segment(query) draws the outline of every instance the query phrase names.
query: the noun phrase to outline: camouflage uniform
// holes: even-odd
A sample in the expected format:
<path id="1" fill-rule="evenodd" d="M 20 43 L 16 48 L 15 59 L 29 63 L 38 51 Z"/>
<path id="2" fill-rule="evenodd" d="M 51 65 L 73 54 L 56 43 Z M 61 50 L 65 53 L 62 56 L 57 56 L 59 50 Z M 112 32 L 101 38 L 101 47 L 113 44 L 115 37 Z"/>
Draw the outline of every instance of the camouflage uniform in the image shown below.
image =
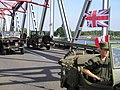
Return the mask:
<path id="1" fill-rule="evenodd" d="M 111 70 L 110 66 L 111 68 L 110 63 L 110 59 L 109 58 L 105 58 L 107 59 L 103 62 L 100 57 L 100 55 L 97 56 L 90 59 L 88 60 L 90 61 L 86 62 L 84 68 L 90 70 L 91 72 L 99 77 L 103 78 L 105 81 L 109 81 L 111 78 L 110 74 L 111 76 Z"/>

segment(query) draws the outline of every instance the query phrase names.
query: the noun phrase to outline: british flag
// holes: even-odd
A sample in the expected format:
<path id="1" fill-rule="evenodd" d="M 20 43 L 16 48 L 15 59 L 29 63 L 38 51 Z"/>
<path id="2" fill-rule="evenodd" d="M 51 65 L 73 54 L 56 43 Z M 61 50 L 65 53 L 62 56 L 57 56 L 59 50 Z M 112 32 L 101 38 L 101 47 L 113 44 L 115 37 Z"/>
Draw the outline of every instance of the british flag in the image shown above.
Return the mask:
<path id="1" fill-rule="evenodd" d="M 91 28 L 96 27 L 108 27 L 109 25 L 109 18 L 110 8 L 103 10 L 96 10 L 87 12 L 86 14 L 87 26 L 89 27 L 93 27 Z"/>

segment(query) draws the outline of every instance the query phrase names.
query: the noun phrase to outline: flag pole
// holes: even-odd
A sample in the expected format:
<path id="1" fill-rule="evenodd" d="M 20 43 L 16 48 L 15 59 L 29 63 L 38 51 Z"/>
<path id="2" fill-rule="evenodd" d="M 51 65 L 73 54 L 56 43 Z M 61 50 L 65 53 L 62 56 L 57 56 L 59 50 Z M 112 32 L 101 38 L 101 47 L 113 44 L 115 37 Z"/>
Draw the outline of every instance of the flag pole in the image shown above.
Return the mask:
<path id="1" fill-rule="evenodd" d="M 109 5 L 109 0 L 103 0 L 103 7 L 102 5 L 103 10 L 106 9 L 108 9 Z M 103 36 L 108 35 L 108 28 L 110 27 L 102 27 L 102 32 Z"/>
<path id="2" fill-rule="evenodd" d="M 111 15 L 109 12 L 109 19 L 108 26 L 109 24 L 108 29 L 109 31 L 110 29 L 110 15 Z M 108 35 L 108 42 L 110 42 L 110 35 Z M 110 8 L 110 12 L 111 12 L 111 6 Z"/>

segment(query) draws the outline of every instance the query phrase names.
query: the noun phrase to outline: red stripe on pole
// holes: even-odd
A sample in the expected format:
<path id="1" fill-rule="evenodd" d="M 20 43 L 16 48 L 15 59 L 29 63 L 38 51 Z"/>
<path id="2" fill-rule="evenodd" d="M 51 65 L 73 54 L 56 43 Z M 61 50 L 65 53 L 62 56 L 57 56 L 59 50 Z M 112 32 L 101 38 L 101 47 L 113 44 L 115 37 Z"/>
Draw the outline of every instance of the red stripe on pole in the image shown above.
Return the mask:
<path id="1" fill-rule="evenodd" d="M 108 35 L 104 35 L 106 36 L 96 37 L 94 41 L 96 46 L 99 47 L 100 47 L 99 44 L 101 42 L 109 42 L 109 36 Z"/>
<path id="2" fill-rule="evenodd" d="M 96 37 L 94 41 L 96 46 L 99 47 L 100 47 L 99 44 L 99 43 L 98 36 L 97 39 Z"/>
<path id="3" fill-rule="evenodd" d="M 109 36 L 107 34 L 105 37 L 105 42 L 109 42 Z"/>

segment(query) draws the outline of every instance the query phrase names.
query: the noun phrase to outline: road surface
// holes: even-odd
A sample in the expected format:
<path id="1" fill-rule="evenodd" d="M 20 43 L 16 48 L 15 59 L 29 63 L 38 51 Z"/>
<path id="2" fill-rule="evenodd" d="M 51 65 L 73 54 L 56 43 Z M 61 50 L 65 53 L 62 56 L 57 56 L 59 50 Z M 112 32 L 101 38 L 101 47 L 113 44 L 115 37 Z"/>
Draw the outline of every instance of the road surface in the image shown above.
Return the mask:
<path id="1" fill-rule="evenodd" d="M 60 67 L 57 63 L 60 58 L 62 58 L 67 51 L 63 50 L 55 49 L 51 48 L 51 50 L 38 50 L 26 49 L 24 55 L 17 54 L 1 55 L 0 56 L 0 90 L 67 90 L 65 89 L 60 88 L 60 75 L 59 77 L 58 72 L 60 72 Z"/>

